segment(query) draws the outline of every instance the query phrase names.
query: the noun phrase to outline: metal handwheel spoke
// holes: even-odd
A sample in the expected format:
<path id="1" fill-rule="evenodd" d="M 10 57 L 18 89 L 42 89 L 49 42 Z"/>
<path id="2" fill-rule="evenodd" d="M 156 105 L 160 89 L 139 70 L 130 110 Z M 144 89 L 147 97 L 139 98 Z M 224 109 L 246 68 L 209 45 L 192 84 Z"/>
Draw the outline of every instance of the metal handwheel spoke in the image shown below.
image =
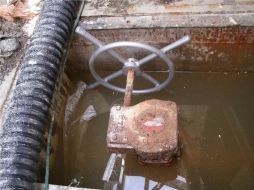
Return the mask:
<path id="1" fill-rule="evenodd" d="M 191 39 L 192 38 L 188 35 L 185 36 L 178 40 L 166 46 L 161 49 L 160 49 L 163 53 L 167 53 L 167 52 L 180 46 L 190 41 Z M 139 65 L 140 66 L 141 66 L 157 57 L 158 56 L 154 53 L 151 54 L 143 58 L 138 61 Z"/>
<path id="2" fill-rule="evenodd" d="M 122 56 L 115 51 L 111 50 L 108 51 L 108 52 L 111 56 L 115 58 L 121 63 L 124 65 L 124 64 L 126 61 Z"/>
<path id="3" fill-rule="evenodd" d="M 108 76 L 104 78 L 102 79 L 107 82 L 112 80 L 122 75 L 124 73 L 122 72 L 124 71 L 121 70 L 117 71 Z M 91 89 L 96 87 L 100 85 L 100 84 L 98 81 L 88 86 L 88 89 Z"/>
<path id="4" fill-rule="evenodd" d="M 155 86 L 159 86 L 160 84 L 156 79 L 144 72 L 141 72 L 143 73 L 139 76 L 141 76 L 146 80 L 150 82 Z"/>
<path id="5" fill-rule="evenodd" d="M 100 48 L 101 46 L 102 48 L 105 44 L 86 31 L 80 24 L 78 27 L 77 25 L 76 31 L 78 34 L 84 37 L 94 44 L 95 45 Z M 107 51 L 111 56 L 117 59 L 120 63 L 124 64 L 127 60 L 120 55 L 120 54 L 113 50 L 108 50 L 110 51 Z"/>

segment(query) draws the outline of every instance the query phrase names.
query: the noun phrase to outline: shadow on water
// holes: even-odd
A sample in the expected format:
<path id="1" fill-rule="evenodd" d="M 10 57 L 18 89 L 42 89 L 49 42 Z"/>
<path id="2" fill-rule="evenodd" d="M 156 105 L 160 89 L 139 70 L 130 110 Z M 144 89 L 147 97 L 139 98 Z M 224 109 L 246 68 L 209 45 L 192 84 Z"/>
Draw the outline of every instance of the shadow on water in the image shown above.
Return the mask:
<path id="1" fill-rule="evenodd" d="M 142 166 L 137 163 L 135 155 L 127 155 L 123 180 L 118 186 L 125 190 L 134 189 L 156 190 L 183 189 L 254 189 L 254 127 L 253 115 L 254 111 L 254 91 L 253 87 L 254 79 L 254 74 L 210 74 L 204 73 L 190 74 L 178 73 L 168 88 L 158 93 L 151 94 L 146 96 L 139 96 L 133 97 L 133 104 L 152 98 L 175 101 L 179 108 L 179 121 L 180 135 L 183 146 L 183 152 L 181 156 L 173 162 L 171 166 L 167 167 L 157 166 Z M 63 184 L 68 185 L 75 177 L 79 182 L 78 186 L 82 187 L 95 188 L 101 189 L 105 186 L 115 188 L 114 183 L 110 185 L 105 185 L 102 178 L 109 156 L 106 146 L 106 134 L 110 108 L 113 104 L 122 102 L 123 95 L 113 92 L 102 87 L 83 93 L 66 126 L 69 132 L 65 138 L 65 155 L 64 159 L 65 163 L 64 173 L 58 173 L 64 179 Z M 79 121 L 79 119 L 89 105 L 93 105 L 97 113 L 96 117 L 89 121 Z M 145 82 L 136 80 L 135 85 L 136 88 L 146 86 Z M 152 73 L 154 76 L 163 78 L 164 73 Z M 90 75 L 87 75 L 84 81 L 92 81 Z M 115 83 L 124 83 L 125 79 L 121 79 Z"/>

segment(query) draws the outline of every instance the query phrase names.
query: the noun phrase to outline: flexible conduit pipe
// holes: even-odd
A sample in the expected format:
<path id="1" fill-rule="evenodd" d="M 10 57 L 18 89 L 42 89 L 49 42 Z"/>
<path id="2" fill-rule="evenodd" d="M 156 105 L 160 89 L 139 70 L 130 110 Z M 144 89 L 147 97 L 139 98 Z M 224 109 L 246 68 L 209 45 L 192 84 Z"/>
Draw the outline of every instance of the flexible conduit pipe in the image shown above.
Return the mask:
<path id="1" fill-rule="evenodd" d="M 0 190 L 21 189 L 29 190 L 32 189 L 32 185 L 36 180 L 38 169 L 41 149 L 43 142 L 43 137 L 49 114 L 49 110 L 59 71 L 60 63 L 63 56 L 65 45 L 71 31 L 76 10 L 79 2 L 75 0 L 45 0 L 43 8 L 23 60 L 20 73 L 6 117 L 3 127 L 3 132 L 0 138 Z"/>

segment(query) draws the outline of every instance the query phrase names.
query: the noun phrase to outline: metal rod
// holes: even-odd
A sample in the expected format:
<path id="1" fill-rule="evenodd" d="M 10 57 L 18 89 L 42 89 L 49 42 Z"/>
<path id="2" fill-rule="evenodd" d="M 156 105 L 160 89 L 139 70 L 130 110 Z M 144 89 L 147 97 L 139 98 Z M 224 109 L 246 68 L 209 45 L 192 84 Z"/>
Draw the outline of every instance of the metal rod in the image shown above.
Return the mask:
<path id="1" fill-rule="evenodd" d="M 119 178 L 119 183 L 122 184 L 123 180 L 124 173 L 125 169 L 125 162 L 126 154 L 121 154 L 122 161 L 121 164 L 121 168 Z"/>
<path id="2" fill-rule="evenodd" d="M 185 36 L 178 40 L 166 46 L 161 49 L 160 49 L 163 53 L 167 53 L 167 52 L 184 44 L 190 41 L 191 39 L 192 38 L 188 35 Z M 154 54 L 151 54 L 145 57 L 138 61 L 139 66 L 140 66 L 153 59 L 157 57 L 157 55 L 153 53 Z"/>
<path id="3" fill-rule="evenodd" d="M 97 39 L 92 35 L 85 30 L 81 25 L 78 25 L 76 29 L 76 33 L 77 33 L 85 38 L 91 42 L 95 45 L 99 47 L 105 46 L 104 45 L 104 43 Z M 114 50 L 110 50 L 107 52 L 123 64 L 127 61 L 128 60 L 126 60 L 119 54 L 115 51 Z"/>
<path id="4" fill-rule="evenodd" d="M 103 175 L 102 180 L 108 182 L 112 174 L 113 169 L 118 156 L 116 153 L 113 153 L 111 154 L 109 159 L 105 170 Z"/>
<path id="5" fill-rule="evenodd" d="M 124 99 L 124 106 L 130 106 L 131 104 L 131 98 L 133 89 L 133 85 L 135 74 L 135 70 L 133 69 L 129 69 L 127 74 L 126 87 Z"/>

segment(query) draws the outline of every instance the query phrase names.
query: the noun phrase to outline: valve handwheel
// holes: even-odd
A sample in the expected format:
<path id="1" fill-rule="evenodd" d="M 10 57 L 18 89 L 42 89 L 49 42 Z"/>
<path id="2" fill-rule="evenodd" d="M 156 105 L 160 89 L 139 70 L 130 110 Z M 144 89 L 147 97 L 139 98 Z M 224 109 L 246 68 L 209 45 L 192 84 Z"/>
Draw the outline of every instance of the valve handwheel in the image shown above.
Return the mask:
<path id="1" fill-rule="evenodd" d="M 136 95 L 139 94 L 145 94 L 159 91 L 166 87 L 171 81 L 173 77 L 174 73 L 174 66 L 171 60 L 160 50 L 159 49 L 149 45 L 136 42 L 124 41 L 120 41 L 122 42 L 116 42 L 112 43 L 102 46 L 95 51 L 91 57 L 89 63 L 89 67 L 92 74 L 97 81 L 102 85 L 114 91 L 125 93 L 126 88 L 122 88 L 109 83 L 109 80 L 111 80 L 124 74 L 127 75 L 127 74 L 129 70 L 133 70 L 134 71 L 136 76 L 140 76 L 150 82 L 154 85 L 154 87 L 145 89 L 134 90 L 133 89 L 132 94 Z M 121 47 L 131 47 L 140 48 L 151 52 L 162 59 L 166 64 L 168 67 L 168 76 L 166 80 L 164 82 L 160 83 L 155 79 L 153 77 L 142 71 L 141 71 L 140 67 L 149 61 L 151 60 L 146 57 L 140 60 L 137 60 L 133 58 L 128 58 L 127 60 L 123 61 L 122 62 L 123 65 L 121 70 L 119 70 L 108 76 L 104 78 L 100 77 L 97 73 L 95 69 L 96 62 L 96 58 L 102 53 L 107 51 L 111 51 L 112 52 L 114 48 L 118 48 Z"/>

